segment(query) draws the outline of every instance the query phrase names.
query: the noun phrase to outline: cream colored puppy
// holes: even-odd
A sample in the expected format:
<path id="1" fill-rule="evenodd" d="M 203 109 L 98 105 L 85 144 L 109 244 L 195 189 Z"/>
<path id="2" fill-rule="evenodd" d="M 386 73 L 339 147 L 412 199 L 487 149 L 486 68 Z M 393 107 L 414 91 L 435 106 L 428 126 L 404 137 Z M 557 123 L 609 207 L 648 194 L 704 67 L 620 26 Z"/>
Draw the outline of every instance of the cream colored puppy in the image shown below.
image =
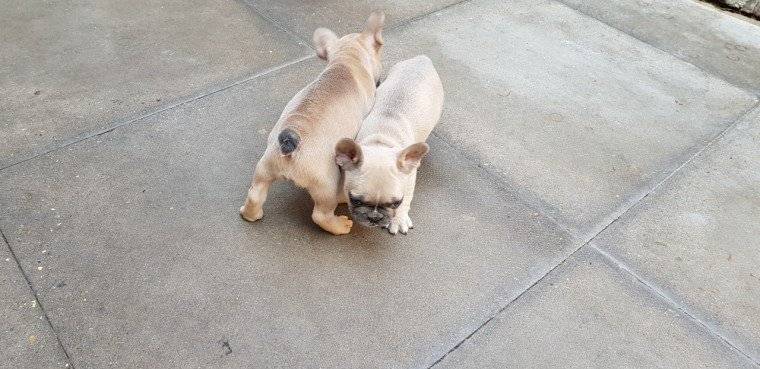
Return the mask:
<path id="1" fill-rule="evenodd" d="M 442 84 L 430 59 L 423 55 L 395 64 L 377 91 L 375 105 L 364 121 L 355 141 L 350 139 L 342 139 L 335 147 L 336 162 L 345 173 L 344 189 L 349 199 L 349 206 L 353 219 L 363 225 L 386 227 L 392 235 L 400 232 L 406 234 L 413 225 L 408 213 L 413 196 L 418 166 L 429 148 L 425 141 L 437 123 L 441 114 L 444 96 Z"/>
<path id="2" fill-rule="evenodd" d="M 337 235 L 349 233 L 353 223 L 345 216 L 335 216 L 334 211 L 343 194 L 340 184 L 341 174 L 334 161 L 334 147 L 341 138 L 355 136 L 363 119 L 370 110 L 375 100 L 376 84 L 379 79 L 381 70 L 381 50 L 383 43 L 381 32 L 384 24 L 384 15 L 380 12 L 375 12 L 370 15 L 364 31 L 337 38 L 333 32 L 323 28 L 316 29 L 313 40 L 318 56 L 328 61 L 327 67 L 317 79 L 303 89 L 288 103 L 269 136 L 267 149 L 256 166 L 252 182 L 244 204 L 240 209 L 241 216 L 248 221 L 255 221 L 263 217 L 262 206 L 266 200 L 268 189 L 273 181 L 284 178 L 307 190 L 314 201 L 312 216 L 313 221 L 327 231 Z"/>

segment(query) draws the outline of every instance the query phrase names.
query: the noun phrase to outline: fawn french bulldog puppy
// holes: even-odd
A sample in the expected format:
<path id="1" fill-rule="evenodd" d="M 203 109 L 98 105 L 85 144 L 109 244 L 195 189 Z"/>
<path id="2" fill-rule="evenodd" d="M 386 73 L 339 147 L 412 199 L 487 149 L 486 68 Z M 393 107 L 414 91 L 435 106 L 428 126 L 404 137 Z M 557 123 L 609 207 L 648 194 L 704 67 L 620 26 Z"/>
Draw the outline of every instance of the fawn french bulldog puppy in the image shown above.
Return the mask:
<path id="1" fill-rule="evenodd" d="M 313 40 L 318 56 L 328 62 L 327 66 L 317 79 L 300 91 L 287 105 L 269 135 L 267 148 L 255 168 L 251 185 L 244 204 L 239 211 L 244 219 L 253 222 L 263 217 L 262 206 L 266 199 L 268 190 L 272 182 L 282 178 L 292 180 L 298 186 L 306 189 L 314 201 L 312 220 L 325 230 L 336 235 L 349 233 L 353 223 L 345 216 L 335 216 L 334 211 L 343 194 L 340 185 L 341 174 L 334 161 L 334 146 L 342 138 L 355 136 L 363 119 L 370 110 L 374 102 L 377 82 L 381 72 L 382 29 L 384 24 L 383 12 L 373 12 L 368 18 L 365 29 L 360 33 L 349 34 L 339 38 L 330 30 L 319 28 L 314 32 Z"/>
<path id="2" fill-rule="evenodd" d="M 349 207 L 353 219 L 363 225 L 384 227 L 392 234 L 399 232 L 406 234 L 413 225 L 408 213 L 413 196 L 418 166 L 429 148 L 425 141 L 437 123 L 441 114 L 444 96 L 442 84 L 430 59 L 424 55 L 394 64 L 386 78 L 377 90 L 375 104 L 370 113 L 365 119 L 355 140 L 346 138 L 339 141 L 335 148 L 335 160 L 345 173 L 344 189 L 349 199 Z"/>

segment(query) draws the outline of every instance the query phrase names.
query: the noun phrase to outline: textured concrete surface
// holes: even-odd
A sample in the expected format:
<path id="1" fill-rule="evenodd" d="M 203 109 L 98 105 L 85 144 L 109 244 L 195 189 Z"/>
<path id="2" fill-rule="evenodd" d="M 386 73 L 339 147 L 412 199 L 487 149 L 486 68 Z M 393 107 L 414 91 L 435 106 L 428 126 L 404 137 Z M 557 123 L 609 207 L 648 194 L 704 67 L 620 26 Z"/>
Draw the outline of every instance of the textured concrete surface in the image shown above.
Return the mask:
<path id="1" fill-rule="evenodd" d="M 601 15 L 631 3 L 516 1 L 294 2 L 290 1 L 158 2 L 143 0 L 137 4 L 106 2 L 13 2 L 1 16 L 0 87 L 6 92 L 0 108 L 0 228 L 15 256 L 2 265 L 0 366 L 43 368 L 65 366 L 67 352 L 74 368 L 301 367 L 403 368 L 452 367 L 760 367 L 758 248 L 758 92 L 756 24 L 681 0 L 665 6 L 646 1 L 622 21 Z M 328 235 L 310 222 L 311 201 L 302 191 L 282 182 L 273 188 L 262 221 L 250 225 L 236 214 L 268 133 L 286 101 L 324 67 L 305 44 L 315 27 L 328 26 L 343 34 L 360 27 L 371 9 L 387 10 L 386 68 L 401 58 L 427 53 L 439 69 L 447 95 L 442 121 L 430 139 L 432 151 L 422 167 L 412 214 L 416 226 L 407 237 L 358 227 L 345 238 Z M 36 293 L 42 306 L 30 305 Z"/>
<path id="2" fill-rule="evenodd" d="M 289 0 L 245 0 L 264 16 L 280 24 L 282 28 L 295 35 L 305 42 L 311 43 L 313 32 L 317 27 L 328 27 L 339 35 L 356 32 L 362 28 L 369 13 L 375 10 L 383 10 L 386 15 L 386 28 L 392 28 L 416 18 L 457 3 L 462 0 L 403 1 L 386 0 L 376 1 L 348 1 L 343 0 L 311 1 Z"/>
<path id="3" fill-rule="evenodd" d="M 80 136 L 111 127 L 128 118 L 234 79 L 257 72 L 311 52 L 306 46 L 293 43 L 288 35 L 234 0 L 214 1 L 205 0 L 181 1 L 142 0 L 138 2 L 108 1 L 65 1 L 14 0 L 3 4 L 0 20 L 0 90 L 4 91 L 0 105 L 0 168 L 61 145 Z"/>
<path id="4" fill-rule="evenodd" d="M 760 70 L 758 63 L 760 56 L 760 22 L 717 11 L 711 6 L 692 0 L 657 1 L 625 0 L 612 1 L 600 0 L 560 0 L 565 4 L 621 30 L 654 46 L 670 53 L 711 73 L 718 75 L 735 84 L 756 93 L 760 92 Z"/>
<path id="5" fill-rule="evenodd" d="M 557 3 L 542 1 L 477 1 L 449 8 L 387 35 L 391 59 L 425 53 L 437 64 L 447 95 L 443 119 L 436 134 L 467 152 L 520 190 L 546 212 L 582 235 L 593 234 L 617 216 L 619 209 L 633 202 L 703 145 L 721 132 L 756 101 L 755 97 L 688 64 Z"/>
<path id="6" fill-rule="evenodd" d="M 752 363 L 739 353 L 712 337 L 682 312 L 651 295 L 645 286 L 598 255 L 584 249 L 569 259 L 523 296 L 493 319 L 488 325 L 462 344 L 458 350 L 445 357 L 437 367 L 444 368 L 731 368 L 753 368 Z"/>
<path id="7" fill-rule="evenodd" d="M 75 367 L 148 366 L 155 360 L 178 367 L 249 365 L 260 367 L 299 367 L 319 358 L 320 367 L 419 367 L 431 362 L 577 247 L 563 231 L 500 187 L 482 171 L 437 140 L 431 141 L 433 154 L 421 172 L 412 215 L 416 228 L 407 236 L 394 237 L 379 229 L 357 230 L 348 237 L 332 237 L 310 223 L 308 196 L 288 186 L 278 186 L 266 208 L 263 222 L 252 224 L 240 220 L 235 210 L 248 185 L 252 160 L 264 150 L 265 134 L 286 101 L 322 64 L 311 60 L 150 119 L 44 157 L 33 166 L 11 168 L 0 183 L 11 194 L 24 193 L 23 197 L 0 195 L 0 203 L 9 210 L 1 225 L 13 235 L 11 243 L 25 269 L 34 268 L 39 247 L 50 247 L 51 254 L 34 283 L 54 321 L 61 322 L 60 337 L 75 358 Z M 55 290 L 39 280 L 65 280 L 67 287 Z M 228 342 L 234 352 L 226 356 L 220 342 Z"/>
<path id="8" fill-rule="evenodd" d="M 609 228 L 595 240 L 596 244 L 636 270 L 642 277 L 653 282 L 661 289 L 680 303 L 690 307 L 705 322 L 755 357 L 760 357 L 760 248 L 760 109 L 756 109 L 725 136 L 673 177 L 668 184 L 634 208 L 629 216 Z"/>
<path id="9" fill-rule="evenodd" d="M 11 254 L 6 243 L 0 238 L 0 365 L 4 368 L 63 368 L 67 364 L 67 360 L 48 324 L 41 309 Z M 47 252 L 38 256 L 41 260 L 48 256 Z"/>

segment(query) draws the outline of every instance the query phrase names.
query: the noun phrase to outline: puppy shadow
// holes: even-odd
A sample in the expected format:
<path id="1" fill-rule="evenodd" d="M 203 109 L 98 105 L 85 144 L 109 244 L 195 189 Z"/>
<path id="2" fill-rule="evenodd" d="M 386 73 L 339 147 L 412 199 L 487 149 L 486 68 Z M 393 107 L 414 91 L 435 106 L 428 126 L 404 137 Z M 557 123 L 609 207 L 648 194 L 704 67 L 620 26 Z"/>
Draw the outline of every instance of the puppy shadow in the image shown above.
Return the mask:
<path id="1" fill-rule="evenodd" d="M 337 236 L 329 233 L 313 222 L 311 215 L 314 204 L 308 193 L 304 190 L 287 181 L 281 181 L 273 184 L 270 190 L 268 198 L 264 206 L 264 219 L 249 224 L 253 227 L 257 226 L 268 227 L 275 227 L 281 232 L 291 233 L 294 237 L 285 237 L 292 239 L 300 239 L 305 243 L 313 245 L 321 244 L 330 245 L 330 247 L 348 250 L 360 248 L 367 252 L 393 246 L 391 241 L 393 237 L 385 229 L 365 227 L 355 223 L 349 234 Z M 340 204 L 336 210 L 336 215 L 344 215 L 350 218 L 350 213 L 346 204 Z"/>

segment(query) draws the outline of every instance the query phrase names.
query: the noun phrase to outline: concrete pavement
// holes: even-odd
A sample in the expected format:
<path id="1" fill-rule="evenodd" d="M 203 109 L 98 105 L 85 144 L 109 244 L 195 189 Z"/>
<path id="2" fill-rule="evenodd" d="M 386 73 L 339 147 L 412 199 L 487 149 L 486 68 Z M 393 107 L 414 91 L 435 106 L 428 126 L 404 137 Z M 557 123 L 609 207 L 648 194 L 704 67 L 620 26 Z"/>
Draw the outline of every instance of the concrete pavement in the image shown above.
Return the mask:
<path id="1" fill-rule="evenodd" d="M 636 1 L 497 1 L 373 2 L 354 7 L 344 2 L 204 1 L 164 3 L 146 0 L 137 5 L 118 2 L 14 2 L 0 18 L 0 47 L 0 85 L 8 97 L 0 102 L 0 213 L 3 312 L 0 363 L 23 367 L 349 367 L 353 368 L 502 367 L 760 367 L 760 149 L 760 68 L 760 25 L 689 0 L 664 4 Z M 343 33 L 360 27 L 369 10 L 387 10 L 386 65 L 424 52 L 435 62 L 448 95 L 442 120 L 429 141 L 433 150 L 423 165 L 411 215 L 416 225 L 408 236 L 392 236 L 378 230 L 355 228 L 349 236 L 332 237 L 311 223 L 309 196 L 285 182 L 274 186 L 262 222 L 241 222 L 236 212 L 270 128 L 288 99 L 324 66 L 308 46 L 311 30 L 322 25 Z"/>

